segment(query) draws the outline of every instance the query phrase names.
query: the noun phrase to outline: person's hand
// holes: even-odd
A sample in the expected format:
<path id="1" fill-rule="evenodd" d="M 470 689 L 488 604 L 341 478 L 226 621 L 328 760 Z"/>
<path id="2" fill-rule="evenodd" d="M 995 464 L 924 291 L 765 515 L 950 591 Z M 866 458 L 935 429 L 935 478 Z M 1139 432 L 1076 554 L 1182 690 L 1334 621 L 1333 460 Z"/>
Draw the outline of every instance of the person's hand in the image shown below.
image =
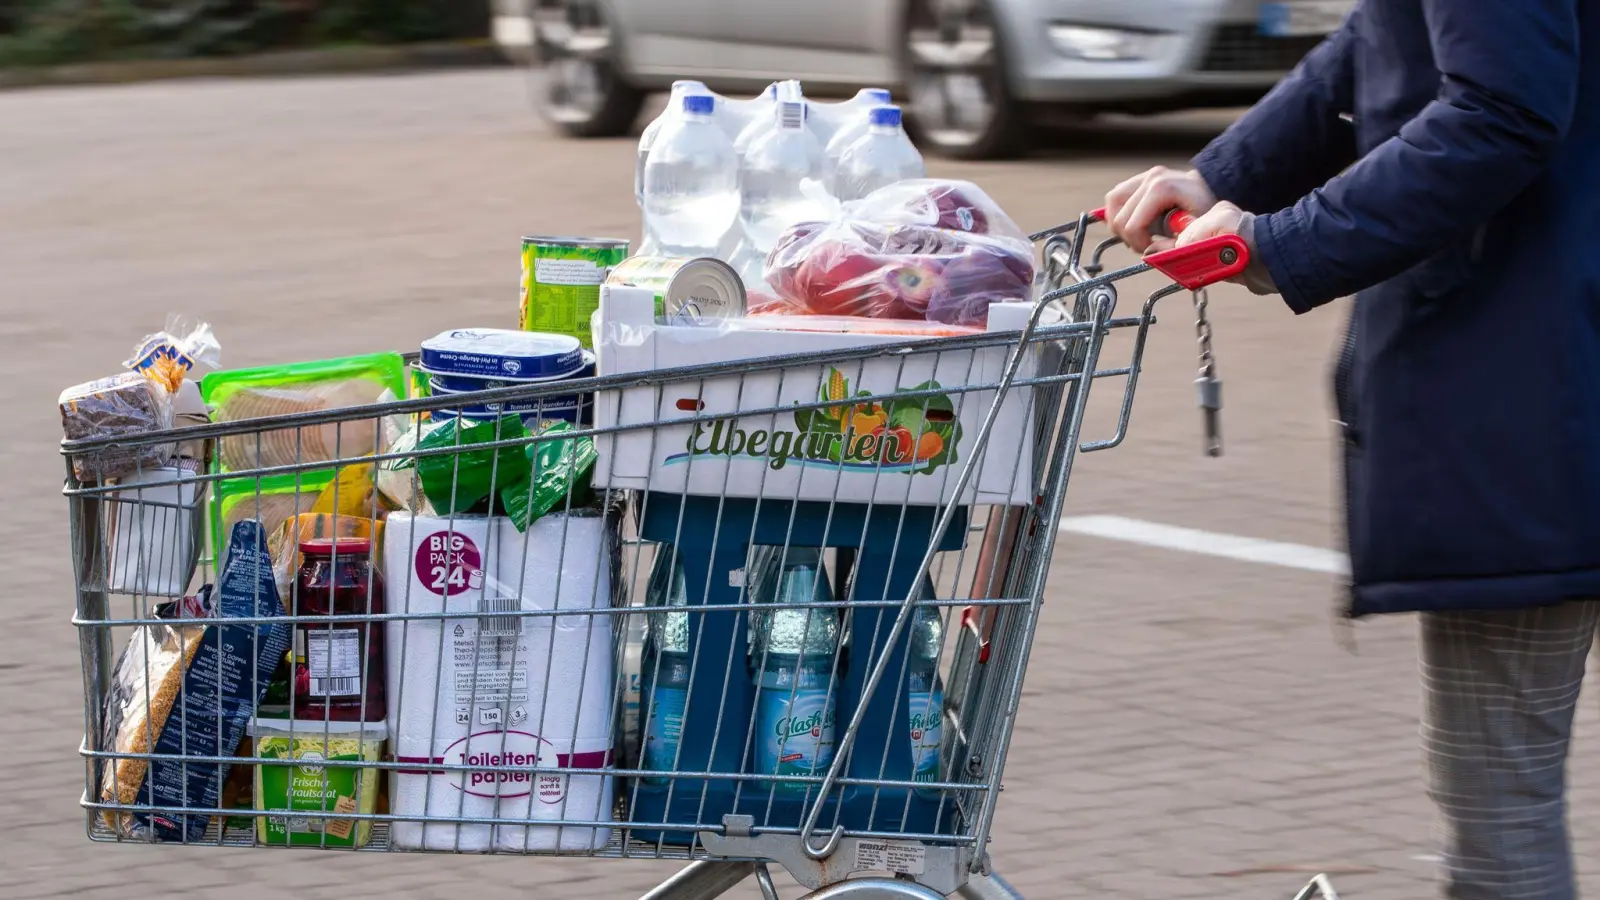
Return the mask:
<path id="1" fill-rule="evenodd" d="M 1185 246 L 1220 235 L 1241 234 L 1245 213 L 1232 202 L 1218 201 L 1206 212 L 1197 218 L 1175 238 L 1157 237 L 1152 240 L 1150 250 L 1155 251 Z"/>
<path id="2" fill-rule="evenodd" d="M 1251 226 L 1252 217 L 1231 202 L 1219 201 L 1210 210 L 1192 222 L 1176 239 L 1158 238 L 1151 245 L 1152 251 L 1185 246 L 1218 236 L 1235 234 L 1244 237 L 1251 251 L 1249 264 L 1245 271 L 1231 281 L 1245 286 L 1257 295 L 1276 294 L 1278 290 L 1268 269 L 1255 248 L 1252 236 L 1247 233 Z"/>
<path id="3" fill-rule="evenodd" d="M 1123 240 L 1134 251 L 1142 254 L 1151 248 L 1153 237 L 1150 230 L 1169 211 L 1175 208 L 1182 209 L 1200 218 L 1218 204 L 1215 197 L 1198 171 L 1179 172 L 1157 166 L 1116 186 L 1105 197 L 1106 221 L 1112 232 Z"/>

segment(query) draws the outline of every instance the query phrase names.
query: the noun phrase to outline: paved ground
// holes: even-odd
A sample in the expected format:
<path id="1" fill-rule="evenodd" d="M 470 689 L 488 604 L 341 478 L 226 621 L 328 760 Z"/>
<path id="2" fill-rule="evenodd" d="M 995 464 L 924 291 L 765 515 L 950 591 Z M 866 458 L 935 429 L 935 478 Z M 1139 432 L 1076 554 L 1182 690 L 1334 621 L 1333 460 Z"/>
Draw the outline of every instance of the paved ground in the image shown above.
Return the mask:
<path id="1" fill-rule="evenodd" d="M 0 447 L 10 501 L 0 515 L 0 556 L 13 588 L 0 609 L 0 897 L 120 897 L 166 891 L 192 898 L 634 897 L 664 871 L 652 864 L 90 847 L 76 803 L 84 772 L 75 752 L 82 725 L 66 529 L 52 400 L 62 386 L 106 374 L 171 310 L 204 315 L 215 324 L 231 366 L 408 346 L 448 325 L 513 323 L 517 236 L 526 232 L 633 233 L 637 221 L 629 190 L 630 142 L 566 143 L 551 138 L 530 113 L 520 77 L 507 70 L 466 74 L 49 90 L 0 95 L 0 407 L 11 427 Z M 1415 749 L 1414 623 L 1400 618 L 1357 628 L 1358 653 L 1340 650 L 1329 617 L 1334 585 L 1324 576 L 1078 537 L 1060 548 L 1000 815 L 994 856 L 1016 885 L 1038 897 L 1283 897 L 1312 869 L 1349 870 L 1338 882 L 1354 898 L 1427 897 L 1429 824 Z M 1271 301 L 1222 290 L 1215 298 L 1217 347 L 1227 387 L 1227 456 L 1203 460 L 1192 396 L 1192 334 L 1183 316 L 1172 316 L 1153 338 L 1132 436 L 1124 448 L 1082 459 L 1068 509 L 1330 547 L 1335 527 L 1324 374 L 1341 313 L 1334 309 L 1296 320 Z M 1049 154 L 1009 165 L 933 165 L 934 172 L 979 180 L 1025 225 L 1048 225 L 1093 205 L 1115 176 L 1158 161 L 1179 162 L 1202 143 L 1215 118 L 1080 133 Z M 1575 832 L 1586 881 L 1600 885 L 1600 860 L 1582 851 L 1600 838 L 1600 815 L 1587 806 L 1600 787 L 1592 702 L 1585 705 L 1575 769 Z"/>

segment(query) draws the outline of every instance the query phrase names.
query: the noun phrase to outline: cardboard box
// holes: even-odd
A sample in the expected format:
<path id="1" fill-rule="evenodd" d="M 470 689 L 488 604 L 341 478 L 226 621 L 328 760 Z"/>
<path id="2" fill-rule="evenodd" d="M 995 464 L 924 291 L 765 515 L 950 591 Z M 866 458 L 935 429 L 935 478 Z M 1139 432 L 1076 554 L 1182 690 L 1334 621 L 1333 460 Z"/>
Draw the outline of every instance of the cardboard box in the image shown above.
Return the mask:
<path id="1" fill-rule="evenodd" d="M 596 426 L 640 426 L 632 430 L 597 436 L 596 487 L 781 500 L 929 505 L 952 502 L 959 471 L 971 459 L 980 427 L 996 396 L 993 390 L 964 391 L 965 386 L 997 383 L 1003 374 L 1010 344 L 977 349 L 888 355 L 865 360 L 790 367 L 674 383 L 600 393 L 596 407 Z M 652 291 L 605 285 L 595 323 L 595 343 L 601 375 L 650 372 L 685 366 L 905 343 L 905 336 L 749 330 L 750 319 L 737 329 L 658 324 Z M 987 449 L 959 502 L 966 504 L 1027 504 L 1033 501 L 1034 402 L 1031 388 L 1013 387 L 1002 404 Z M 991 307 L 990 331 L 1017 331 L 1025 325 L 1032 305 L 1017 302 Z M 1017 377 L 1032 378 L 1038 369 L 1037 351 L 1031 349 Z"/>

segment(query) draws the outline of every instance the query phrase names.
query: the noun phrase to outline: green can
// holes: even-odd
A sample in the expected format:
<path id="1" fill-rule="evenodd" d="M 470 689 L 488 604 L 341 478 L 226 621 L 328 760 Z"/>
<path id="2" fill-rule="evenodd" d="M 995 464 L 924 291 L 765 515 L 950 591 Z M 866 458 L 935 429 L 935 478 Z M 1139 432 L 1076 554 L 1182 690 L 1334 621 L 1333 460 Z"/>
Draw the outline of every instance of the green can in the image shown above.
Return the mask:
<path id="1" fill-rule="evenodd" d="M 599 291 L 609 269 L 628 257 L 629 241 L 620 239 L 547 236 L 529 236 L 522 239 L 520 325 L 521 330 L 569 335 L 578 338 L 585 348 L 593 349 L 590 320 L 599 303 Z"/>
<path id="2" fill-rule="evenodd" d="M 658 318 L 682 324 L 697 324 L 717 319 L 741 318 L 746 314 L 747 298 L 745 286 L 734 269 L 722 261 L 712 258 L 634 256 L 612 269 L 605 283 L 650 289 L 656 294 L 656 314 Z"/>

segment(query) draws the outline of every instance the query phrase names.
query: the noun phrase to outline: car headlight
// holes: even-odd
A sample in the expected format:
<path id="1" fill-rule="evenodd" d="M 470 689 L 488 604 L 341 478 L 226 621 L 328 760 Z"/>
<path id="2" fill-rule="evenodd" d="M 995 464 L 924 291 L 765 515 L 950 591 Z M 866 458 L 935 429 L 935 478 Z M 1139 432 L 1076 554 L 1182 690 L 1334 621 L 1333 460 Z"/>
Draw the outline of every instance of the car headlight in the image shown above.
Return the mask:
<path id="1" fill-rule="evenodd" d="M 1089 61 L 1130 61 L 1150 59 L 1158 48 L 1162 35 L 1158 33 L 1099 27 L 1062 24 L 1055 24 L 1048 27 L 1048 35 L 1057 48 L 1069 56 Z"/>

